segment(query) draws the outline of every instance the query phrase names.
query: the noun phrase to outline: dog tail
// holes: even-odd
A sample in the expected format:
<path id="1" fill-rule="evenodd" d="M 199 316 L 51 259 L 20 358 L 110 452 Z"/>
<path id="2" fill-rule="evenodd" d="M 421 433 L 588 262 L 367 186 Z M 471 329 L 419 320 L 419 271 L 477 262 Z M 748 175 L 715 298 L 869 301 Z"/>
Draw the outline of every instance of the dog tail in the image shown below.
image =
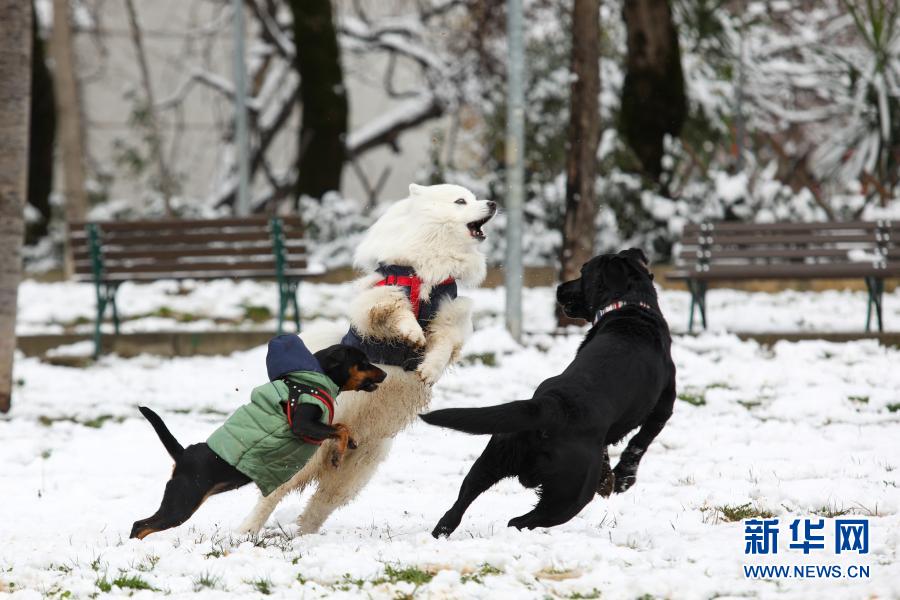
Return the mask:
<path id="1" fill-rule="evenodd" d="M 420 416 L 426 423 L 474 434 L 514 433 L 533 430 L 556 429 L 564 425 L 567 419 L 558 401 L 549 398 L 516 401 L 499 405 L 479 408 L 454 408 L 437 410 Z"/>
<path id="2" fill-rule="evenodd" d="M 143 406 L 139 406 L 139 410 L 142 414 L 151 424 L 165 448 L 172 458 L 177 459 L 183 453 L 184 448 L 170 432 L 160 417 L 152 410 Z"/>

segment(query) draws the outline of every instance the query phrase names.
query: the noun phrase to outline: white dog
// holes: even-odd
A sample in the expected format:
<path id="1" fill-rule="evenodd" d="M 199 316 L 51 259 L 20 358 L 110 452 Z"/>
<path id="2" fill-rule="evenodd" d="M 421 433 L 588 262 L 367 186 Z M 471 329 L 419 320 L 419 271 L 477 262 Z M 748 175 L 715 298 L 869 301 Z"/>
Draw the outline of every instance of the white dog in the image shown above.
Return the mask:
<path id="1" fill-rule="evenodd" d="M 297 522 L 301 533 L 316 533 L 333 511 L 351 501 L 367 483 L 389 451 L 393 437 L 416 417 L 430 400 L 430 389 L 450 363 L 455 361 L 472 329 L 470 299 L 456 296 L 456 282 L 473 286 L 480 284 L 486 273 L 485 258 L 476 247 L 486 237 L 481 228 L 496 213 L 496 203 L 477 199 L 470 191 L 457 185 L 411 186 L 409 197 L 394 204 L 371 226 L 355 253 L 356 267 L 369 273 L 357 281 L 359 289 L 349 308 L 351 331 L 315 328 L 303 333 L 303 340 L 313 352 L 340 341 L 362 348 L 389 376 L 374 393 L 342 393 L 337 401 L 335 420 L 348 425 L 359 447 L 347 454 L 339 469 L 331 467 L 328 450 L 320 450 L 288 483 L 261 499 L 240 528 L 245 532 L 258 532 L 282 498 L 291 490 L 301 490 L 315 480 L 317 488 Z"/>

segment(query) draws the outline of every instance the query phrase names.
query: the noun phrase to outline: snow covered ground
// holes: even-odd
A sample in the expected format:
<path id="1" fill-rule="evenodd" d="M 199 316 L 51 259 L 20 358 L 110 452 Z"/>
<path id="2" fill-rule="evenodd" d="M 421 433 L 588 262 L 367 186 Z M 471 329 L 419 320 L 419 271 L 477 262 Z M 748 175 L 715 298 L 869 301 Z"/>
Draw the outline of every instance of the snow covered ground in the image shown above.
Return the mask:
<path id="1" fill-rule="evenodd" d="M 209 282 L 186 282 L 162 281 L 150 284 L 122 284 L 117 300 L 124 332 L 170 330 L 257 329 L 274 327 L 278 296 L 274 283 L 248 281 L 234 282 L 221 280 Z M 707 298 L 710 329 L 714 331 L 771 332 L 806 331 L 863 331 L 867 297 L 864 291 L 831 290 L 822 292 L 785 291 L 778 293 L 754 293 L 725 289 L 711 289 Z M 20 285 L 17 331 L 19 335 L 42 333 L 92 332 L 95 306 L 93 285 L 83 283 L 40 283 L 29 280 Z M 301 308 L 305 320 L 341 319 L 352 288 L 347 284 L 307 284 L 300 287 Z M 525 289 L 525 305 L 535 305 L 527 325 L 528 331 L 551 331 L 554 326 L 551 311 L 544 309 L 553 296 L 550 288 Z M 686 291 L 661 290 L 661 304 L 675 333 L 686 331 L 690 295 Z M 482 316 L 503 311 L 503 289 L 469 290 Z M 884 320 L 887 331 L 900 331 L 900 292 L 899 288 L 884 295 Z"/>
<path id="2" fill-rule="evenodd" d="M 278 508 L 263 535 L 254 539 L 232 533 L 254 503 L 256 492 L 249 488 L 211 498 L 185 526 L 138 541 L 126 539 L 132 522 L 155 511 L 172 463 L 136 407 L 139 403 L 157 408 L 181 442 L 202 441 L 265 377 L 263 347 L 225 357 L 104 359 L 84 370 L 60 367 L 21 357 L 15 363 L 16 392 L 12 414 L 0 420 L 0 596 L 69 598 L 99 595 L 243 597 L 426 598 L 698 598 L 728 597 L 841 598 L 900 598 L 900 454 L 900 352 L 869 341 L 838 344 L 812 341 L 763 347 L 720 330 L 860 330 L 866 298 L 857 292 L 752 294 L 716 290 L 710 293 L 711 317 L 718 330 L 696 337 L 677 336 L 674 343 L 680 395 L 673 418 L 646 455 L 633 490 L 609 499 L 596 498 L 578 517 L 558 528 L 521 533 L 504 527 L 508 519 L 530 510 L 535 494 L 508 480 L 478 498 L 450 540 L 433 540 L 428 533 L 455 497 L 460 481 L 487 440 L 416 424 L 397 438 L 392 454 L 357 501 L 336 513 L 319 535 L 292 538 L 292 523 L 305 498 L 292 496 Z M 551 337 L 552 289 L 526 290 L 526 343 L 519 348 L 502 329 L 502 290 L 476 290 L 477 331 L 467 346 L 464 360 L 437 384 L 433 407 L 475 406 L 528 396 L 540 381 L 559 372 L 573 356 L 583 332 Z M 121 306 L 135 329 L 195 324 L 237 327 L 245 306 L 274 306 L 274 289 L 258 284 L 213 283 L 186 294 L 165 283 L 142 287 L 123 286 Z M 91 315 L 91 287 L 27 283 L 22 287 L 20 332 L 48 331 Z M 868 565 L 869 579 L 745 578 L 742 565 Z M 728 520 L 767 511 L 780 519 L 779 554 L 762 557 L 745 556 L 744 524 Z M 832 546 L 833 515 L 869 518 L 870 553 L 835 556 Z M 344 285 L 305 285 L 301 291 L 308 318 L 338 319 L 351 288 Z M 792 519 L 825 518 L 827 547 L 807 554 L 788 548 Z M 663 307 L 676 331 L 686 322 L 687 294 L 664 292 Z M 888 328 L 900 327 L 900 293 L 885 297 Z M 180 323 L 158 313 L 161 306 L 196 319 Z"/>

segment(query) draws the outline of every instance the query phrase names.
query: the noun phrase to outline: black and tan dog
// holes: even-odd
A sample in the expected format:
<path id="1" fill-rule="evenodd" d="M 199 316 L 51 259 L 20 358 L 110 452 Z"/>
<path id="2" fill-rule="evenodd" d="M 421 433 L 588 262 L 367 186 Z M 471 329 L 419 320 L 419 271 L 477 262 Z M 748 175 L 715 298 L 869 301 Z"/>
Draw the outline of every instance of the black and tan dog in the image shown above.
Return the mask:
<path id="1" fill-rule="evenodd" d="M 163 499 L 157 512 L 151 517 L 137 521 L 133 525 L 130 537 L 142 539 L 150 534 L 177 526 L 187 521 L 209 496 L 241 487 L 252 482 L 251 478 L 214 452 L 208 443 L 193 444 L 185 448 L 177 441 L 157 414 L 148 408 L 140 407 L 140 411 L 151 424 L 175 463 L 171 478 L 166 485 Z M 340 391 L 374 391 L 386 376 L 385 372 L 370 363 L 364 352 L 346 345 L 334 345 L 313 355 L 324 373 Z M 322 421 L 322 409 L 311 403 L 282 402 L 282 408 L 290 413 L 283 415 L 291 433 L 299 438 L 316 444 L 325 439 L 337 439 L 332 460 L 333 466 L 338 466 L 345 451 L 356 447 L 348 427 L 339 423 L 330 425 Z"/>
<path id="2" fill-rule="evenodd" d="M 667 324 L 661 313 L 645 254 L 637 248 L 593 258 L 582 267 L 581 278 L 559 285 L 556 297 L 568 316 L 594 322 L 575 357 L 564 372 L 541 383 L 531 399 L 483 408 L 438 410 L 421 416 L 426 422 L 475 434 L 494 434 L 464 480 L 457 500 L 441 519 L 432 533 L 436 537 L 450 535 L 458 526 L 466 509 L 475 498 L 503 478 L 516 476 L 525 487 L 538 488 L 540 500 L 532 511 L 509 521 L 509 526 L 532 529 L 565 523 L 581 511 L 597 493 L 623 492 L 633 485 L 640 458 L 671 416 L 675 395 L 675 368 L 670 355 L 671 338 Z M 614 470 L 610 469 L 607 446 L 618 442 L 637 426 L 641 429 L 629 442 Z"/>

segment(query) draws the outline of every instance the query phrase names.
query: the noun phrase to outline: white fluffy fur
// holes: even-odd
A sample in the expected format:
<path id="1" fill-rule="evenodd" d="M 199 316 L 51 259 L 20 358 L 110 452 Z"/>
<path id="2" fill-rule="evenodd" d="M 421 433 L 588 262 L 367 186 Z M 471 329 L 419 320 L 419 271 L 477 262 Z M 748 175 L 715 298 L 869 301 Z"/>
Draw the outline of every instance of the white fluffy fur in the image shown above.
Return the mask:
<path id="1" fill-rule="evenodd" d="M 335 420 L 348 426 L 360 447 L 347 453 L 341 466 L 335 470 L 327 460 L 329 441 L 292 479 L 268 496 L 261 498 L 240 529 L 245 532 L 258 532 L 281 499 L 290 491 L 302 490 L 315 480 L 317 488 L 297 521 L 302 533 L 316 533 L 333 511 L 351 501 L 368 482 L 389 451 L 393 437 L 416 417 L 430 402 L 430 388 L 459 354 L 472 329 L 470 299 L 462 297 L 443 302 L 427 330 L 422 331 L 403 292 L 396 288 L 371 286 L 381 277 L 373 272 L 379 263 L 412 266 L 423 280 L 421 298 L 426 299 L 432 287 L 450 276 L 467 285 L 478 285 L 483 280 L 486 269 L 484 256 L 477 251 L 477 241 L 470 236 L 466 223 L 484 218 L 490 214 L 490 207 L 466 189 L 455 185 L 420 186 L 410 185 L 410 197 L 393 204 L 368 231 L 355 256 L 356 266 L 369 273 L 357 281 L 360 290 L 351 303 L 347 315 L 363 337 L 401 340 L 425 348 L 425 358 L 416 372 L 407 372 L 397 367 L 385 366 L 388 376 L 375 393 L 343 392 L 337 400 Z M 313 352 L 339 341 L 345 330 L 331 325 L 305 331 L 302 337 Z M 458 198 L 466 199 L 466 204 L 455 204 Z"/>

